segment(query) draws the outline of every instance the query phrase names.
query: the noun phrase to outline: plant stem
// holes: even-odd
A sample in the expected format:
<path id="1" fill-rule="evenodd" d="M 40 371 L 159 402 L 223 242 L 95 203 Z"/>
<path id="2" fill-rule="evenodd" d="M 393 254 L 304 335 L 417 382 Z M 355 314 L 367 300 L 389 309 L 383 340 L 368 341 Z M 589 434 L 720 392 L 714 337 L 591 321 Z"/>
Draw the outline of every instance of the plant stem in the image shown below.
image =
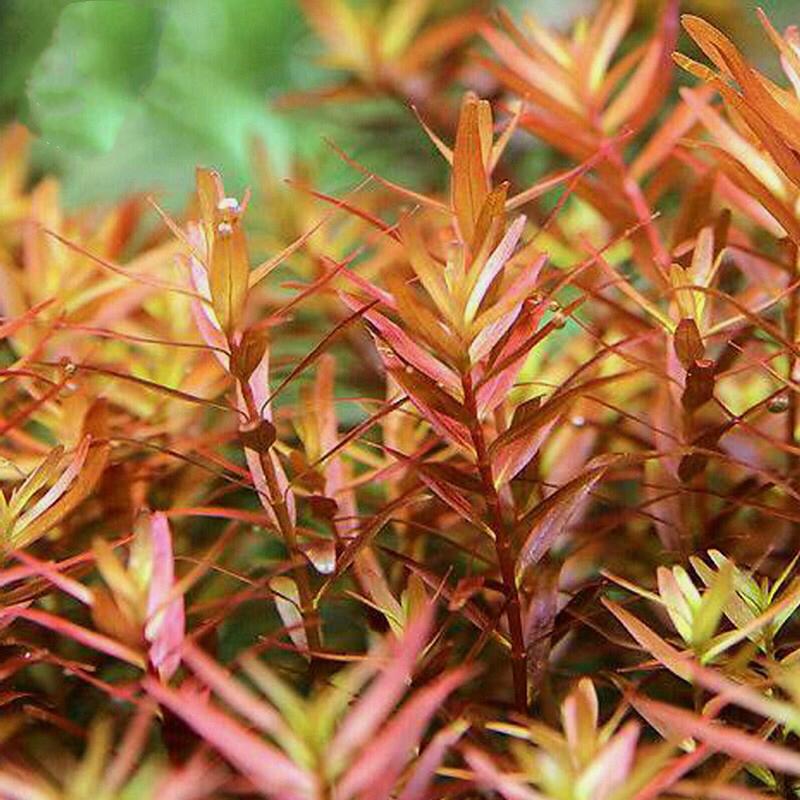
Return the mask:
<path id="1" fill-rule="evenodd" d="M 490 525 L 495 535 L 495 546 L 506 597 L 506 613 L 511 641 L 512 673 L 516 708 L 521 713 L 528 712 L 526 655 L 519 594 L 516 583 L 514 558 L 511 536 L 504 519 L 493 477 L 482 426 L 478 417 L 477 404 L 471 375 L 468 371 L 461 376 L 465 408 L 470 419 L 470 433 L 476 452 L 476 462 L 484 492 L 490 519 Z"/>
<path id="2" fill-rule="evenodd" d="M 798 466 L 798 459 L 793 450 L 796 445 L 795 436 L 798 418 L 797 393 L 791 388 L 796 364 L 796 358 L 790 350 L 787 355 L 788 359 L 787 376 L 788 380 L 787 385 L 788 407 L 786 417 L 786 428 L 785 435 L 786 443 L 790 449 L 788 453 L 788 480 L 792 485 L 797 479 L 795 473 Z M 795 343 L 797 338 L 798 314 L 798 288 L 793 288 L 789 296 L 786 320 L 786 335 L 790 342 Z M 790 282 L 795 282 L 798 277 L 798 247 L 792 244 L 789 249 L 791 254 L 793 270 L 790 277 Z"/>
<path id="3" fill-rule="evenodd" d="M 285 498 L 281 490 L 273 461 L 269 454 L 259 452 L 258 456 L 266 480 L 270 504 L 277 520 L 280 532 L 293 564 L 292 573 L 297 587 L 300 600 L 300 610 L 309 648 L 312 653 L 320 649 L 321 643 L 319 632 L 313 618 L 315 614 L 312 592 L 307 572 L 303 562 L 304 557 L 299 549 L 295 528 L 289 514 Z M 250 387 L 246 382 L 240 381 L 239 384 L 248 409 L 248 413 L 251 422 L 257 423 L 261 418 Z"/>

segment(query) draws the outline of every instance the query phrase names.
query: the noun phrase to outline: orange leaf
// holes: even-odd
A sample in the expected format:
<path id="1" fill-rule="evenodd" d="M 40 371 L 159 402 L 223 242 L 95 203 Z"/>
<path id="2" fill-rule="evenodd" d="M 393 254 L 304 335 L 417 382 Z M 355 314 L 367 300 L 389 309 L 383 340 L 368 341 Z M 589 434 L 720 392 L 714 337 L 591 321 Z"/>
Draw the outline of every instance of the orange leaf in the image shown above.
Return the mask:
<path id="1" fill-rule="evenodd" d="M 461 108 L 453 156 L 452 195 L 452 205 L 463 241 L 470 242 L 474 239 L 476 227 L 484 202 L 489 192 L 489 182 L 483 153 L 485 144 L 483 130 L 485 128 L 488 103 L 477 100 L 473 95 L 467 95 Z"/>

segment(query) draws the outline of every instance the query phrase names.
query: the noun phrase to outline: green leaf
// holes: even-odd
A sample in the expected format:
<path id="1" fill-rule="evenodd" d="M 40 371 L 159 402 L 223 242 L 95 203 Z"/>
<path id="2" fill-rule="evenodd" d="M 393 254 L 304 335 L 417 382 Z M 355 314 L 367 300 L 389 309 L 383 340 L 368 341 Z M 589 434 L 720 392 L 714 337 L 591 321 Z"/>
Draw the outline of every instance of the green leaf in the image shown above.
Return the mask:
<path id="1" fill-rule="evenodd" d="M 32 120 L 42 135 L 33 152 L 40 163 L 63 173 L 66 203 L 108 200 L 129 192 L 163 189 L 162 204 L 168 208 L 179 208 L 191 188 L 191 177 L 197 164 L 213 165 L 224 173 L 231 193 L 239 196 L 247 183 L 253 138 L 263 139 L 280 172 L 286 167 L 290 152 L 308 142 L 319 143 L 319 129 L 291 124 L 272 109 L 271 102 L 296 82 L 291 74 L 297 40 L 303 31 L 301 13 L 290 0 L 221 0 L 210 4 L 190 0 L 91 0 L 68 5 L 60 16 L 52 42 L 33 69 L 28 91 Z"/>
<path id="2" fill-rule="evenodd" d="M 43 50 L 48 46 L 61 11 L 69 0 L 5 0 L 0 5 L 0 116 L 4 119 L 22 116 L 25 110 L 26 83 Z"/>
<path id="3" fill-rule="evenodd" d="M 703 595 L 702 599 L 693 621 L 692 632 L 693 645 L 701 646 L 708 642 L 716 632 L 724 610 L 733 592 L 733 564 L 728 564 L 721 567 L 711 585 Z"/>
<path id="4" fill-rule="evenodd" d="M 29 99 L 32 115 L 44 138 L 54 146 L 86 151 L 103 152 L 110 150 L 129 111 L 154 74 L 158 47 L 160 15 L 149 3 L 129 0 L 91 0 L 69 5 L 61 12 L 51 45 L 37 64 L 29 81 Z"/>

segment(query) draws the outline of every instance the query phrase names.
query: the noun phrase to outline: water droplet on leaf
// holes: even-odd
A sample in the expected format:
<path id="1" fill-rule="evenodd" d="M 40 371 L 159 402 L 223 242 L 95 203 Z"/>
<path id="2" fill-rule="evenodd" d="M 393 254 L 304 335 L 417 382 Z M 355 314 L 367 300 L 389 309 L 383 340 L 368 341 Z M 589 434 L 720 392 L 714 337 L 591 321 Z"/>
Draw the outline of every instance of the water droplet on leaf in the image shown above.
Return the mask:
<path id="1" fill-rule="evenodd" d="M 789 409 L 789 397 L 785 394 L 780 394 L 770 399 L 767 404 L 767 408 L 770 413 L 777 414 L 783 413 Z"/>
<path id="2" fill-rule="evenodd" d="M 239 211 L 240 207 L 239 202 L 235 197 L 225 197 L 219 201 L 217 207 L 219 211 L 231 211 L 235 213 Z"/>

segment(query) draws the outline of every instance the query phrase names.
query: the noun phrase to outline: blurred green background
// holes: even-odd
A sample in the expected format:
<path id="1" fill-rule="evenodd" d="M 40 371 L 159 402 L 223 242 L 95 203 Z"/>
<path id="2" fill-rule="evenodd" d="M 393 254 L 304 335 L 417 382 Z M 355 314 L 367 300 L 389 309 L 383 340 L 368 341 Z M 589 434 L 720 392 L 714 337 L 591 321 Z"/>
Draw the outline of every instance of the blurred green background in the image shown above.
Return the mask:
<path id="1" fill-rule="evenodd" d="M 265 141 L 278 173 L 286 171 L 292 158 L 300 153 L 313 161 L 322 173 L 336 176 L 342 168 L 321 143 L 323 134 L 332 135 L 361 157 L 367 148 L 371 167 L 403 168 L 380 149 L 381 138 L 365 135 L 373 108 L 328 106 L 287 113 L 276 110 L 275 101 L 288 90 L 307 90 L 332 78 L 319 63 L 321 46 L 307 26 L 297 0 L 0 0 L 0 118 L 21 120 L 38 135 L 33 161 L 37 172 L 54 171 L 62 176 L 67 203 L 113 200 L 133 190 L 157 191 L 168 206 L 180 205 L 191 184 L 193 167 L 200 162 L 221 167 L 233 188 L 239 189 L 248 181 L 253 136 Z M 683 10 L 706 14 L 732 33 L 752 57 L 770 64 L 770 49 L 758 25 L 751 0 L 696 0 L 683 3 Z M 591 0 L 512 0 L 505 4 L 517 12 L 523 7 L 543 19 L 563 26 L 580 10 L 592 7 Z M 800 19 L 800 0 L 760 0 L 776 24 L 782 27 Z M 397 135 L 392 137 L 393 154 L 405 137 L 417 137 L 407 111 L 396 107 Z M 351 0 L 365 14 L 382 0 Z M 644 13 L 656 6 L 651 0 L 642 0 Z"/>

